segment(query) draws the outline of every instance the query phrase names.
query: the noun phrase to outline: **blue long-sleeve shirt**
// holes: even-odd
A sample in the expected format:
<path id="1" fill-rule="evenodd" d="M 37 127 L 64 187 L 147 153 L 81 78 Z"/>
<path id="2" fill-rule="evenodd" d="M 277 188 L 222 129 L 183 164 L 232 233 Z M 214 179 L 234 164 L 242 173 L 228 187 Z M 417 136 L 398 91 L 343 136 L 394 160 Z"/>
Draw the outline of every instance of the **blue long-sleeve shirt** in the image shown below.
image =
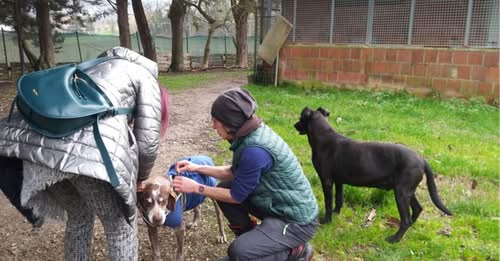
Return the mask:
<path id="1" fill-rule="evenodd" d="M 272 168 L 273 164 L 273 159 L 270 153 L 266 150 L 260 147 L 255 146 L 251 146 L 242 151 L 238 168 L 232 170 L 233 174 L 233 180 L 230 192 L 233 199 L 239 202 L 243 201 L 255 190 L 259 183 L 261 175 Z"/>

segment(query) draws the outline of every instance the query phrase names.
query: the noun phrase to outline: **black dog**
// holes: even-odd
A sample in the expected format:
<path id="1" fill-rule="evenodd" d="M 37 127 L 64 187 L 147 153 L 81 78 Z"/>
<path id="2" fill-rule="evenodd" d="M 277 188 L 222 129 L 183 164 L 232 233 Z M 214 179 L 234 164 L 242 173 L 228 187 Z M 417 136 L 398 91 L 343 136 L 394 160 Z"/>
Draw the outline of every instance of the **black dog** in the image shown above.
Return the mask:
<path id="1" fill-rule="evenodd" d="M 312 150 L 312 162 L 320 178 L 324 195 L 325 205 L 325 217 L 319 222 L 330 223 L 332 214 L 332 186 L 335 182 L 335 208 L 333 212 L 339 214 L 343 203 L 343 184 L 394 190 L 395 197 L 400 217 L 400 227 L 396 234 L 389 236 L 386 240 L 391 243 L 398 242 L 407 230 L 417 219 L 423 209 L 416 198 L 415 192 L 425 173 L 429 192 L 433 203 L 442 211 L 448 215 L 452 215 L 439 198 L 431 169 L 425 159 L 412 150 L 399 144 L 368 142 L 358 142 L 338 134 L 329 124 L 327 119 L 329 112 L 320 107 L 315 111 L 305 107 L 301 113 L 300 120 L 294 125 L 301 135 L 307 134 L 308 140 Z M 410 218 L 410 205 L 413 212 Z"/>

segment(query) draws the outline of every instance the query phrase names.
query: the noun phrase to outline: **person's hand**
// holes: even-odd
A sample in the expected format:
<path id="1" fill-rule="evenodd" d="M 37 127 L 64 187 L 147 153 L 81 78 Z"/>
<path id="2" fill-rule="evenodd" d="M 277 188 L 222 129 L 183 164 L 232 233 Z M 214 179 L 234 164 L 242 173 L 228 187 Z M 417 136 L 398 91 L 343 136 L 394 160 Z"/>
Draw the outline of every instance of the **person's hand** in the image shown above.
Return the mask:
<path id="1" fill-rule="evenodd" d="M 174 189 L 176 192 L 187 193 L 193 193 L 198 191 L 199 183 L 198 183 L 192 179 L 182 176 L 179 175 L 174 178 L 172 182 Z"/>
<path id="2" fill-rule="evenodd" d="M 196 167 L 197 169 L 198 165 L 187 160 L 182 160 L 177 162 L 176 163 L 175 168 L 177 173 L 181 174 L 184 172 L 196 172 Z"/>

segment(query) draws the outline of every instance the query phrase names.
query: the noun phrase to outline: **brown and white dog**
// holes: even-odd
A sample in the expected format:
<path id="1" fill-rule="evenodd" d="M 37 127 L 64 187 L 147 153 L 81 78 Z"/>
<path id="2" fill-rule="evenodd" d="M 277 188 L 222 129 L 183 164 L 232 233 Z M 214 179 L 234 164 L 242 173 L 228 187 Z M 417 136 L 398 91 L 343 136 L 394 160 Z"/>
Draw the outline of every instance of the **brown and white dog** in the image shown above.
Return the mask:
<path id="1" fill-rule="evenodd" d="M 170 212 L 175 211 L 176 204 L 178 199 L 181 195 L 176 193 L 173 188 L 171 176 L 166 175 L 160 175 L 151 177 L 141 183 L 137 190 L 137 200 L 139 209 L 148 228 L 148 233 L 153 253 L 153 261 L 160 261 L 160 247 L 158 233 L 158 228 L 164 225 L 167 216 Z M 192 222 L 185 223 L 183 219 L 180 225 L 174 228 L 176 236 L 177 242 L 176 260 L 180 261 L 184 260 L 184 253 L 183 248 L 184 242 L 185 230 L 197 226 L 198 219 L 200 218 L 200 211 L 199 206 L 193 208 L 194 214 Z M 219 235 L 217 239 L 218 244 L 227 242 L 222 223 L 222 213 L 216 202 L 212 200 L 214 205 L 219 229 Z M 185 209 L 185 203 L 183 200 L 182 205 L 184 211 Z"/>

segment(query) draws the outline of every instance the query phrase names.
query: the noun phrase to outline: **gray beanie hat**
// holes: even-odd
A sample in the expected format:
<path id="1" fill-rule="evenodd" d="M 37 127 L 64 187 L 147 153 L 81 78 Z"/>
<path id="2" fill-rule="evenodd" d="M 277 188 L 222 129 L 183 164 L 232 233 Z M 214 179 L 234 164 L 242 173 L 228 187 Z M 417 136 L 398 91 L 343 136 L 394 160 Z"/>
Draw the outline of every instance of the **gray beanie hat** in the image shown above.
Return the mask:
<path id="1" fill-rule="evenodd" d="M 248 120 L 249 120 L 254 113 L 257 107 L 256 101 L 248 91 L 240 88 L 235 88 L 226 91 L 217 98 L 212 105 L 211 112 L 211 116 L 221 122 L 233 134 Z"/>

